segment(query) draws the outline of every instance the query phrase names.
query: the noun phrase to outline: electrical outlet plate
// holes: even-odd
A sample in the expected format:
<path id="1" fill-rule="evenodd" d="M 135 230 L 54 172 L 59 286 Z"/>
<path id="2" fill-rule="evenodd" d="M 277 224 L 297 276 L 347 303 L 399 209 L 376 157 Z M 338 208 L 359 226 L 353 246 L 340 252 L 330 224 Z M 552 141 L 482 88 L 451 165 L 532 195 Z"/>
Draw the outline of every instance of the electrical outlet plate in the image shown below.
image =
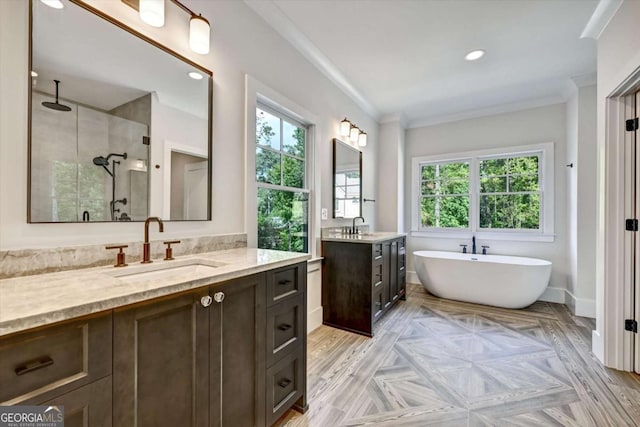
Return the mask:
<path id="1" fill-rule="evenodd" d="M 327 220 L 328 218 L 328 210 L 326 208 L 322 208 L 321 211 L 321 216 L 322 220 Z"/>

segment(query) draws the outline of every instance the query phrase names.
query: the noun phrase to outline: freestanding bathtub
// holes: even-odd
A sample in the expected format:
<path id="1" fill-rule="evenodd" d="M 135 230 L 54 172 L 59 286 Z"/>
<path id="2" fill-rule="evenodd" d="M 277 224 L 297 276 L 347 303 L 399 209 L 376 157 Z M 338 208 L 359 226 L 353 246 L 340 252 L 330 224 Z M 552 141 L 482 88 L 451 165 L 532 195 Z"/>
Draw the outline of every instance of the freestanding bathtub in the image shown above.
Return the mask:
<path id="1" fill-rule="evenodd" d="M 437 251 L 414 251 L 414 264 L 419 280 L 427 291 L 439 297 L 449 299 L 508 308 L 523 308 L 535 302 L 547 288 L 550 278 L 552 263 L 545 260 L 531 258 L 493 255 L 468 254 Z"/>

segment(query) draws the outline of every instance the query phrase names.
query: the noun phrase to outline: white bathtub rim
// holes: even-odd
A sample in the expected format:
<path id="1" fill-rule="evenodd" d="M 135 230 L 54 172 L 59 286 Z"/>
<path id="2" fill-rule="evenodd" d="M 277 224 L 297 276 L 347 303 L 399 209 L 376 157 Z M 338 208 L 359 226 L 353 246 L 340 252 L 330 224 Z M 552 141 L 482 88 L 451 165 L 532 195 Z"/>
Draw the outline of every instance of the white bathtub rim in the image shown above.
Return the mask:
<path id="1" fill-rule="evenodd" d="M 525 257 L 506 255 L 497 255 L 491 254 L 487 255 L 456 252 L 442 251 L 419 250 L 413 252 L 414 257 L 418 256 L 421 257 L 443 259 L 450 260 L 476 262 L 482 262 L 508 264 L 519 265 L 539 266 L 552 265 L 551 261 L 538 258 Z"/>

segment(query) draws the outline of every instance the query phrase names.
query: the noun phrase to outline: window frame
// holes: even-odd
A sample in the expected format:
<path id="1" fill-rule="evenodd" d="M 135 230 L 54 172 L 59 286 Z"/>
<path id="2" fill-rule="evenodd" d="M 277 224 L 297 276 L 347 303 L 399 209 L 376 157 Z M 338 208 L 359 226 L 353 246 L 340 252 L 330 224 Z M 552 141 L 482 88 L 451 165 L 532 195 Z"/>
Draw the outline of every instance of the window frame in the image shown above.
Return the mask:
<path id="1" fill-rule="evenodd" d="M 302 122 L 258 98 L 255 107 L 255 115 L 256 119 L 253 124 L 254 134 L 256 129 L 258 115 L 257 110 L 259 109 L 268 113 L 280 119 L 280 127 L 279 131 L 280 141 L 280 149 L 277 150 L 268 145 L 260 144 L 255 141 L 254 145 L 253 180 L 255 184 L 256 207 L 257 209 L 257 196 L 260 188 L 272 190 L 306 194 L 308 206 L 307 215 L 307 233 L 306 252 L 299 253 L 312 253 L 312 205 L 310 184 L 310 169 L 309 165 L 310 151 L 309 135 L 312 127 Z M 280 157 L 280 184 L 275 184 L 259 181 L 256 176 L 257 166 L 257 158 L 256 151 L 258 148 L 278 154 Z M 305 129 L 305 143 L 304 158 L 286 152 L 283 148 L 284 134 L 284 121 L 299 128 Z M 303 187 L 293 187 L 284 185 L 283 180 L 283 155 L 294 159 L 303 161 Z M 258 240 L 257 228 L 256 230 L 256 243 Z"/>
<path id="2" fill-rule="evenodd" d="M 554 209 L 555 204 L 554 183 L 554 142 L 547 142 L 538 144 L 470 151 L 458 153 L 451 153 L 428 156 L 412 157 L 411 209 L 411 235 L 415 237 L 468 238 L 475 236 L 482 239 L 525 241 L 553 242 L 555 238 Z M 509 158 L 527 156 L 539 154 L 539 169 L 538 173 L 540 189 L 540 228 L 535 230 L 521 229 L 480 229 L 480 176 L 479 165 L 480 161 L 498 158 Z M 426 164 L 464 162 L 469 160 L 470 166 L 469 185 L 470 191 L 469 214 L 469 228 L 464 229 L 454 228 L 422 228 L 421 223 L 421 167 Z"/>

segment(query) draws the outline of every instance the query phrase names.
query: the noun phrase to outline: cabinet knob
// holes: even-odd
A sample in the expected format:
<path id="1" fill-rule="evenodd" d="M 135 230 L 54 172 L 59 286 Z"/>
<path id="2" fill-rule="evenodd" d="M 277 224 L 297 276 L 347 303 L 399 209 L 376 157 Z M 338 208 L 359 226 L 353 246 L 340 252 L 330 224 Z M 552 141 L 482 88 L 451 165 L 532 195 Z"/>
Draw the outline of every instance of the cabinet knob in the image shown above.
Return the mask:
<path id="1" fill-rule="evenodd" d="M 288 379 L 285 378 L 278 382 L 278 385 L 283 388 L 286 388 L 292 381 Z"/>
<path id="2" fill-rule="evenodd" d="M 207 295 L 201 298 L 201 305 L 204 307 L 208 307 L 211 305 L 212 301 L 212 300 L 211 296 Z"/>
<path id="3" fill-rule="evenodd" d="M 225 294 L 222 292 L 216 292 L 213 297 L 215 301 L 219 303 L 223 302 L 224 298 L 225 298 Z"/>

